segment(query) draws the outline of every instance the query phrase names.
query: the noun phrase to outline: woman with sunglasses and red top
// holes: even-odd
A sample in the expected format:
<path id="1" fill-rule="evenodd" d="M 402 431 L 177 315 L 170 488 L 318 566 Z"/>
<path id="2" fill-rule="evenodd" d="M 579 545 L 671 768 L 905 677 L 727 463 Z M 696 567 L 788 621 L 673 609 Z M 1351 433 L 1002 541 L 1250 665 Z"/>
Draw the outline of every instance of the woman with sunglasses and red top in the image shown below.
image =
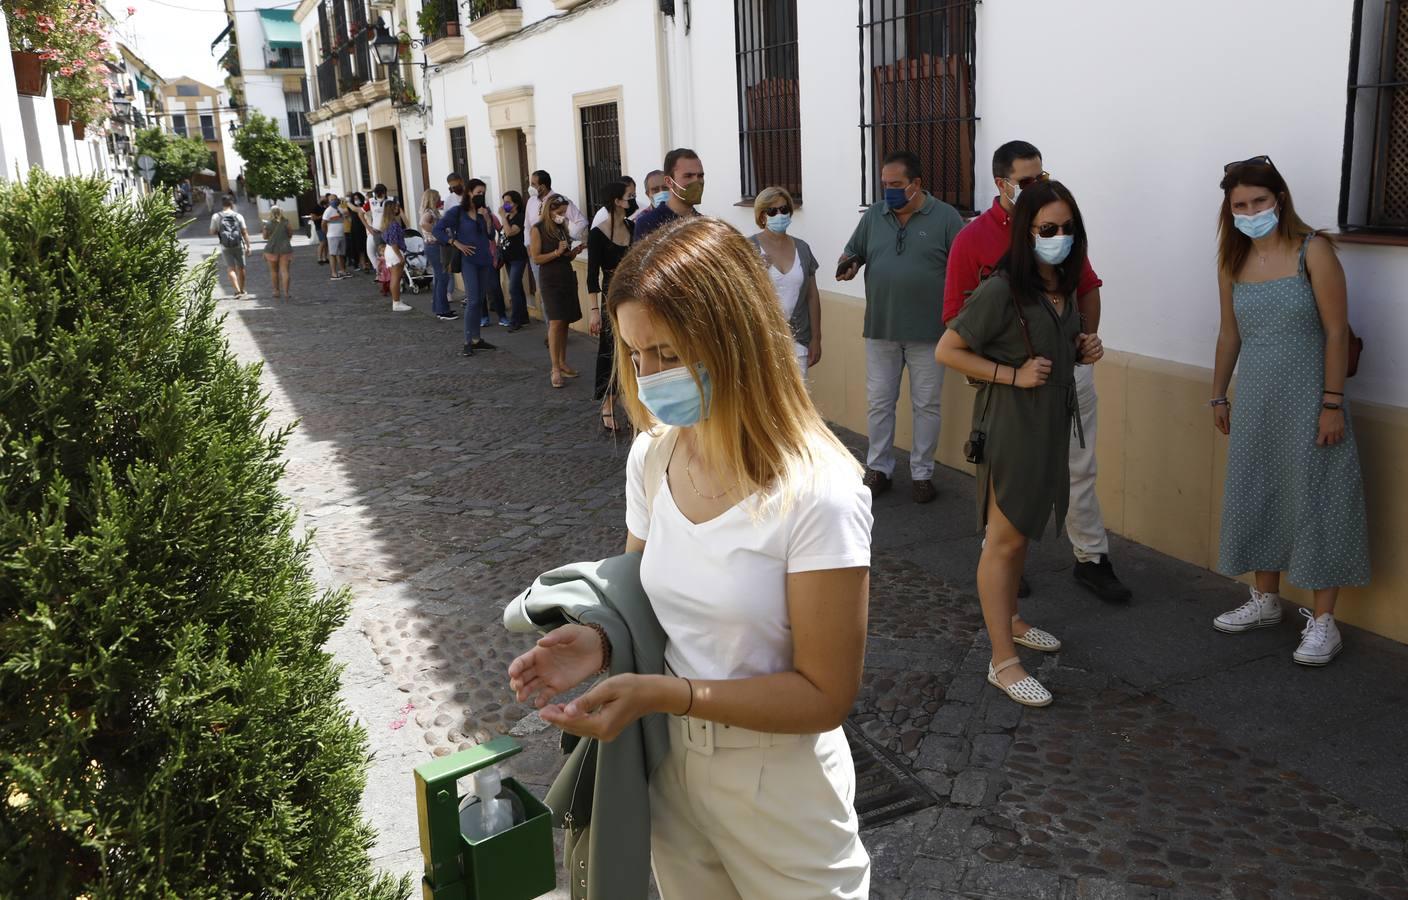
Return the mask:
<path id="1" fill-rule="evenodd" d="M 1218 275 L 1221 316 L 1210 405 L 1215 428 L 1230 437 L 1222 512 L 1218 570 L 1231 576 L 1255 572 L 1249 601 L 1214 618 L 1214 628 L 1230 634 L 1278 624 L 1283 616 L 1278 594 L 1281 571 L 1295 585 L 1314 591 L 1314 611 L 1300 610 L 1306 621 L 1294 662 L 1323 667 L 1343 646 L 1333 615 L 1340 586 L 1368 584 L 1370 574 L 1361 472 L 1345 395 L 1350 343 L 1345 277 L 1330 239 L 1305 223 L 1296 213 L 1287 184 L 1268 156 L 1260 156 L 1226 165 L 1220 187 L 1225 192 L 1219 215 Z M 1238 373 L 1235 413 L 1227 392 L 1235 366 Z"/>
<path id="2" fill-rule="evenodd" d="M 794 206 L 791 194 L 781 187 L 767 187 L 758 193 L 754 203 L 755 222 L 762 230 L 749 237 L 749 241 L 760 251 L 793 337 L 794 353 L 804 379 L 809 368 L 821 360 L 821 321 L 820 302 L 815 276 L 819 264 L 806 242 L 789 234 Z"/>
<path id="3" fill-rule="evenodd" d="M 937 361 L 981 383 L 975 399 L 969 458 L 978 465 L 978 520 L 986 538 L 977 572 L 979 598 L 992 647 L 987 680 L 1020 705 L 1046 706 L 1053 696 L 1022 668 L 1016 645 L 1050 653 L 1061 648 L 1060 640 L 1040 629 L 1027 626 L 1018 613 L 1018 585 L 1029 541 L 1040 539 L 1049 518 L 1064 522 L 1069 498 L 1068 441 L 1074 417 L 1079 428 L 1074 371 L 1076 364 L 1093 364 L 1104 355 L 1099 336 L 1082 334 L 1076 298 L 1087 250 L 1086 231 L 1075 199 L 1059 181 L 1040 181 L 1023 190 L 1012 214 L 1012 243 L 991 277 L 979 284 L 941 338 L 935 352 Z"/>

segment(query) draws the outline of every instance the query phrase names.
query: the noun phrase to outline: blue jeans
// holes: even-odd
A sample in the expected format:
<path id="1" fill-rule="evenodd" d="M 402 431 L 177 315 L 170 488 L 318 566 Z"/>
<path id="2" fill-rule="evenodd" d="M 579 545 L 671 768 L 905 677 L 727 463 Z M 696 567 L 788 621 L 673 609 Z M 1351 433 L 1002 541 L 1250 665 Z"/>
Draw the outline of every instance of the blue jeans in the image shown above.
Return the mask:
<path id="1" fill-rule="evenodd" d="M 496 271 L 490 266 L 472 265 L 466 257 L 462 262 L 461 275 L 463 279 L 466 295 L 463 313 L 464 323 L 464 342 L 466 346 L 480 340 L 481 329 L 480 320 L 484 314 L 486 293 L 489 282 L 497 277 Z"/>
<path id="2" fill-rule="evenodd" d="M 451 312 L 448 296 L 451 276 L 444 268 L 441 259 L 439 245 L 427 245 L 425 255 L 433 272 L 432 309 L 433 314 L 447 314 Z"/>
<path id="3" fill-rule="evenodd" d="M 526 325 L 529 321 L 524 283 L 524 276 L 527 263 L 526 259 L 508 263 L 508 278 L 511 303 L 511 310 L 509 318 L 512 325 Z"/>

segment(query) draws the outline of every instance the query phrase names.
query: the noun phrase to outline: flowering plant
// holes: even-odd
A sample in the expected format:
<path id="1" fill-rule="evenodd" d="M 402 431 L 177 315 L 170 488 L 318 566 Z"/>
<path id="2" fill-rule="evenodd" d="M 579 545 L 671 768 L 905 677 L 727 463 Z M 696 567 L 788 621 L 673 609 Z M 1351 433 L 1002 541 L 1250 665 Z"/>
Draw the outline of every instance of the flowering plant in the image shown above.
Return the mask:
<path id="1" fill-rule="evenodd" d="M 73 117 L 80 122 L 97 123 L 105 114 L 109 96 L 107 60 L 110 50 L 104 11 L 98 0 L 2 0 L 13 45 L 38 54 L 44 69 L 54 77 L 54 96 L 70 100 Z"/>

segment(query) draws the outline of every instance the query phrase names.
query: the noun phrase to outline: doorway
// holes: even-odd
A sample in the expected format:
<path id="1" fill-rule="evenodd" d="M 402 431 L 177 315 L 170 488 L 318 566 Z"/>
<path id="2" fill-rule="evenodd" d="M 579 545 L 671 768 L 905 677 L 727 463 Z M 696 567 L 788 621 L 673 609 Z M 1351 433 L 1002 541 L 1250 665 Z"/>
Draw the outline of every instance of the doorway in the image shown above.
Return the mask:
<path id="1" fill-rule="evenodd" d="M 498 156 L 501 162 L 501 177 L 504 190 L 512 189 L 524 193 L 530 173 L 526 137 L 521 128 L 511 128 L 498 131 Z"/>

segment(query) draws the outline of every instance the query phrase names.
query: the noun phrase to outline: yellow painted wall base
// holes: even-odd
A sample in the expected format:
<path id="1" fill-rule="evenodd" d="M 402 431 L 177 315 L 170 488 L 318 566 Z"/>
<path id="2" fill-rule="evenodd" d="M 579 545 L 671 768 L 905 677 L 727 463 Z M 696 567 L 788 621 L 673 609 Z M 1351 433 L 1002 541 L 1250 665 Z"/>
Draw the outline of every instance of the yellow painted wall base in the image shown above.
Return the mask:
<path id="1" fill-rule="evenodd" d="M 1181 560 L 1211 569 L 1216 563 L 1227 440 L 1214 430 L 1208 403 L 1212 370 L 1111 350 L 1096 367 L 1099 401 L 1097 439 L 1099 470 L 1097 489 L 1107 529 Z M 1408 641 L 1408 537 L 1408 470 L 1402 449 L 1408 446 L 1408 410 L 1353 401 L 1353 381 L 1349 390 L 1365 486 L 1371 541 L 1372 585 L 1341 592 L 1336 618 L 1403 643 Z M 867 412 L 862 300 L 822 290 L 823 361 L 809 373 L 814 402 L 828 420 L 865 435 Z M 973 391 L 957 374 L 947 373 L 943 391 L 943 422 L 937 457 L 941 464 L 971 473 L 961 451 L 971 426 Z M 902 384 L 896 427 L 896 446 L 907 449 L 913 433 L 907 376 Z M 1309 605 L 1309 593 L 1283 583 L 1282 595 L 1294 602 Z M 577 261 L 583 311 L 588 311 L 584 261 Z M 573 327 L 585 333 L 587 317 Z"/>

